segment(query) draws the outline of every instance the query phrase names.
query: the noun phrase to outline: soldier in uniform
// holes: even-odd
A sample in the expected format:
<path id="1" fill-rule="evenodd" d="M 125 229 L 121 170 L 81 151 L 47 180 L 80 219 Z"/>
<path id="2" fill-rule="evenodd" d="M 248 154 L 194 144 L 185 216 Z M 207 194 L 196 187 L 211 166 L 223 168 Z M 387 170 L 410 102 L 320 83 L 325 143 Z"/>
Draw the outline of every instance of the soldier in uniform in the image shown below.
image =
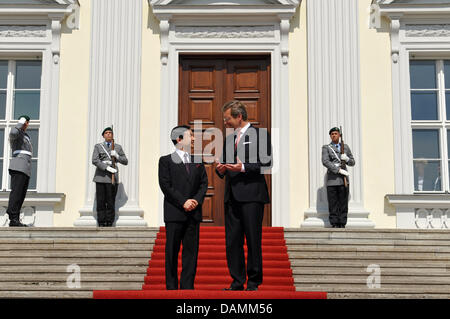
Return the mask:
<path id="1" fill-rule="evenodd" d="M 28 187 L 31 174 L 31 169 L 32 147 L 31 140 L 26 131 L 28 127 L 30 119 L 27 115 L 19 116 L 19 120 L 17 125 L 11 129 L 9 137 L 12 153 L 12 157 L 10 161 L 9 169 L 9 173 L 11 176 L 11 189 L 7 211 L 10 220 L 9 227 L 26 227 L 27 225 L 22 224 L 19 219 L 20 215 L 20 211 L 25 198 Z"/>
<path id="2" fill-rule="evenodd" d="M 128 165 L 128 160 L 120 144 L 114 143 L 114 150 L 112 150 L 113 134 L 111 127 L 108 127 L 103 130 L 102 135 L 105 141 L 95 145 L 92 157 L 92 162 L 96 167 L 95 175 L 93 180 L 96 184 L 97 208 L 97 218 L 99 227 L 111 227 L 115 218 L 115 200 L 117 192 L 119 179 L 118 178 L 118 168 L 113 168 L 112 165 L 113 157 L 116 162 L 124 165 Z M 114 185 L 112 182 L 112 173 L 115 177 Z"/>
<path id="3" fill-rule="evenodd" d="M 344 177 L 349 181 L 349 172 L 341 167 L 342 162 L 349 166 L 355 166 L 355 161 L 349 146 L 344 143 L 344 151 L 341 155 L 341 145 L 339 142 L 341 135 L 339 128 L 335 127 L 329 130 L 329 133 L 332 143 L 322 146 L 322 163 L 327 169 L 327 193 L 329 212 L 329 219 L 330 223 L 333 228 L 345 228 L 347 221 L 349 191 L 349 187 L 344 185 Z"/>

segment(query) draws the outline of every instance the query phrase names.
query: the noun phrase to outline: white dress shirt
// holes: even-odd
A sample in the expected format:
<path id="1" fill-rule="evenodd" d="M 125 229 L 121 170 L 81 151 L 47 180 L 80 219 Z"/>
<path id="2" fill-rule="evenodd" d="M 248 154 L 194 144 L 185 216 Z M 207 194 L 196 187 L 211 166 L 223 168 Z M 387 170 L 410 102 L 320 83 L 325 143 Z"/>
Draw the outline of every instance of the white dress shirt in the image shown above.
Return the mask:
<path id="1" fill-rule="evenodd" d="M 240 140 L 245 133 L 248 128 L 249 128 L 251 124 L 249 123 L 247 123 L 244 127 L 239 130 L 239 133 L 237 133 L 236 136 L 236 140 L 238 140 L 238 136 L 239 138 L 239 142 Z M 245 168 L 244 164 L 242 164 L 241 171 L 241 172 L 245 172 Z M 239 134 L 239 136 L 237 135 Z"/>
<path id="2" fill-rule="evenodd" d="M 179 149 L 176 149 L 176 152 L 181 159 L 182 162 L 185 163 L 190 163 L 190 154 Z M 184 155 L 187 154 L 187 156 Z"/>

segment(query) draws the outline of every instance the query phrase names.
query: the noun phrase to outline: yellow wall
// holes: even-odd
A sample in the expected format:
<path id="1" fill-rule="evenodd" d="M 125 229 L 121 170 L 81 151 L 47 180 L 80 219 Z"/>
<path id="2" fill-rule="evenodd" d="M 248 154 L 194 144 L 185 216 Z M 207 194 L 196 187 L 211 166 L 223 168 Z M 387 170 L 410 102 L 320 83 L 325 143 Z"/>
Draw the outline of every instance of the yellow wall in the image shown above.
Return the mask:
<path id="1" fill-rule="evenodd" d="M 159 21 L 155 18 L 147 1 L 143 0 L 143 24 L 142 59 L 141 105 L 140 142 L 139 195 L 140 206 L 144 211 L 144 218 L 149 226 L 159 226 L 159 203 L 158 162 L 160 154 L 160 72 L 161 68 L 160 53 Z"/>
<path id="2" fill-rule="evenodd" d="M 361 121 L 364 207 L 371 213 L 369 217 L 375 223 L 377 228 L 395 228 L 395 217 L 385 205 L 383 196 L 394 191 L 393 141 L 391 89 L 390 43 L 389 34 L 368 28 L 368 10 L 371 0 L 360 0 L 360 18 L 361 102 L 362 106 Z M 72 226 L 74 221 L 80 217 L 79 210 L 84 204 L 86 188 L 86 169 L 89 164 L 86 146 L 87 140 L 89 81 L 90 29 L 90 0 L 80 0 L 80 30 L 63 30 L 61 45 L 60 88 L 56 192 L 66 193 L 65 210 L 60 214 L 55 215 L 55 226 Z M 147 0 L 143 0 L 142 68 L 140 130 L 139 205 L 144 211 L 144 218 L 149 226 L 157 226 L 159 222 L 159 207 L 160 193 L 158 183 L 158 169 L 157 165 L 160 154 L 160 78 L 161 74 L 159 24 L 152 12 Z M 305 153 L 308 148 L 308 124 L 307 29 L 306 11 L 307 1 L 302 2 L 291 22 L 291 28 L 289 36 L 289 49 L 290 133 L 290 180 L 285 182 L 290 183 L 290 227 L 299 227 L 304 219 L 304 212 L 309 208 L 309 163 Z"/>
<path id="3" fill-rule="evenodd" d="M 67 227 L 73 226 L 74 221 L 80 217 L 79 210 L 84 204 L 86 188 L 86 170 L 88 165 L 86 143 L 87 143 L 89 76 L 90 36 L 90 0 L 79 0 L 81 8 L 80 13 L 80 29 L 71 31 L 66 28 L 62 28 L 61 45 L 60 78 L 60 86 L 58 120 L 56 192 L 66 193 L 65 210 L 61 213 L 54 216 L 54 226 Z"/>
<path id="4" fill-rule="evenodd" d="M 290 194 L 290 227 L 299 227 L 304 219 L 304 213 L 309 207 L 309 161 L 305 151 L 308 150 L 308 97 L 307 92 L 308 88 L 307 81 L 307 27 L 306 10 L 307 0 L 302 2 L 291 22 L 291 28 L 289 38 L 289 71 L 290 111 L 290 181 L 289 179 L 291 193 Z"/>
<path id="5" fill-rule="evenodd" d="M 361 96 L 362 111 L 361 116 L 363 186 L 364 198 L 364 206 L 370 213 L 369 218 L 376 224 L 376 228 L 396 228 L 396 217 L 389 208 L 385 208 L 384 195 L 394 193 L 394 165 L 393 142 L 392 99 L 390 45 L 389 33 L 368 28 L 369 13 L 368 9 L 372 0 L 360 0 L 359 4 L 360 20 L 360 62 Z"/>

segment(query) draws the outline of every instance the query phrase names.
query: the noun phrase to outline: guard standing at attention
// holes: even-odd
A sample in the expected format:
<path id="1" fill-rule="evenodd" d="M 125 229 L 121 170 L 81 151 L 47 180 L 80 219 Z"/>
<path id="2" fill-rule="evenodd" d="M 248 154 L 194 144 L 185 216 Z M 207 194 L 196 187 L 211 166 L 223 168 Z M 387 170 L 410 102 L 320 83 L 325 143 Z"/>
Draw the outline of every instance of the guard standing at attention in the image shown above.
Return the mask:
<path id="1" fill-rule="evenodd" d="M 97 210 L 97 219 L 99 227 L 110 227 L 113 225 L 115 217 L 115 200 L 117 192 L 119 180 L 118 167 L 114 164 L 117 162 L 127 166 L 128 160 L 120 144 L 114 143 L 113 132 L 112 127 L 108 127 L 103 130 L 102 135 L 105 141 L 95 145 L 92 157 L 92 162 L 96 167 L 95 175 L 93 180 L 96 184 Z"/>
<path id="2" fill-rule="evenodd" d="M 330 223 L 333 228 L 345 228 L 347 221 L 349 190 L 349 174 L 345 166 L 355 166 L 355 161 L 349 146 L 340 141 L 341 137 L 341 130 L 337 127 L 333 127 L 329 132 L 331 143 L 322 146 L 322 163 L 327 169 L 327 194 L 329 210 L 329 219 Z"/>

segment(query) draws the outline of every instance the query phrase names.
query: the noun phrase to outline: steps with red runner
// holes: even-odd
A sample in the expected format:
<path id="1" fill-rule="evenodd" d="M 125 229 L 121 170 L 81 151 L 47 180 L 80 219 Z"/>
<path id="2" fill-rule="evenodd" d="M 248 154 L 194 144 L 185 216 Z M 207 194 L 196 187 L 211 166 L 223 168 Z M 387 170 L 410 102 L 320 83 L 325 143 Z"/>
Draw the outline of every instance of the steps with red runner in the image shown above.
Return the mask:
<path id="1" fill-rule="evenodd" d="M 194 291 L 167 291 L 165 287 L 165 228 L 161 227 L 157 236 L 147 271 L 141 291 L 94 291 L 94 298 L 148 298 L 157 299 L 161 298 L 174 299 L 194 298 L 205 299 L 213 298 L 218 299 L 254 299 L 292 299 L 315 298 L 326 298 L 326 293 L 296 292 L 285 241 L 284 236 L 284 229 L 280 227 L 263 227 L 262 244 L 263 266 L 263 283 L 256 292 L 235 292 L 221 291 L 226 287 L 230 286 L 232 279 L 228 272 L 225 249 L 225 227 L 201 227 L 197 270 Z M 178 274 L 181 274 L 181 251 L 180 249 Z M 247 248 L 245 244 L 245 254 L 247 257 Z"/>

